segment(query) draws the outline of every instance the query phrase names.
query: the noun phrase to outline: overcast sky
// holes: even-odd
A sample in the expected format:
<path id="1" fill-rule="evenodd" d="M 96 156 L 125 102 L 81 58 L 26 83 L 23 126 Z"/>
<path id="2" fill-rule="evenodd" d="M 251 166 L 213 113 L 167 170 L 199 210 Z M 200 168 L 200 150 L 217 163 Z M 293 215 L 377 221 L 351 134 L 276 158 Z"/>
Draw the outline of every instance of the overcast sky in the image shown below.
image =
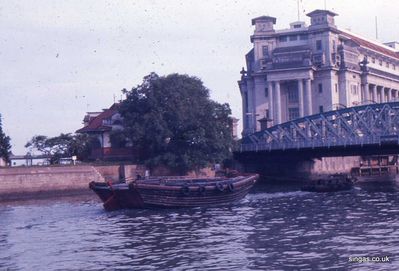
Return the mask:
<path id="1" fill-rule="evenodd" d="M 230 104 L 234 116 L 241 119 L 241 99 L 237 83 L 240 76 L 239 72 L 244 63 L 244 56 L 251 47 L 249 37 L 253 32 L 250 19 L 263 15 L 273 16 L 277 18 L 276 28 L 287 28 L 290 22 L 297 20 L 297 0 L 189 1 L 137 1 L 102 1 L 98 0 L 58 1 L 16 1 L 0 0 L 0 113 L 3 119 L 3 129 L 12 138 L 13 154 L 26 154 L 25 144 L 32 136 L 40 134 L 51 136 L 74 131 L 82 127 L 82 119 L 87 111 L 97 111 L 110 106 L 115 98 L 120 100 L 122 88 L 130 89 L 141 83 L 143 77 L 153 71 L 161 75 L 177 72 L 199 77 L 210 90 L 212 99 Z M 300 19 L 309 22 L 305 14 L 315 9 L 331 9 L 340 15 L 336 19 L 337 26 L 371 38 L 375 38 L 375 16 L 378 16 L 378 34 L 380 42 L 399 40 L 398 0 L 301 0 L 300 5 Z"/>

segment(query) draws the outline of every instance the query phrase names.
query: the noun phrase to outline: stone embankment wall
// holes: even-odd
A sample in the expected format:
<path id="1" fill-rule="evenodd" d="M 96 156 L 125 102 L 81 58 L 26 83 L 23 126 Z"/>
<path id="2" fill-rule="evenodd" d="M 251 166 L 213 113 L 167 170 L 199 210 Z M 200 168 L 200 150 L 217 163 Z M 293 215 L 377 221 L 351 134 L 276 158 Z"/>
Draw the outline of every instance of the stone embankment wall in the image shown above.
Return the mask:
<path id="1" fill-rule="evenodd" d="M 74 194 L 80 192 L 89 192 L 88 184 L 92 181 L 110 181 L 115 182 L 119 180 L 120 168 L 118 165 L 104 166 L 89 166 L 67 166 L 45 167 L 29 167 L 7 168 L 0 168 L 0 201 L 5 200 L 27 198 L 35 198 L 38 196 L 45 196 L 61 194 Z M 124 170 L 125 177 L 134 177 L 138 174 L 143 174 L 143 168 L 135 165 L 125 165 Z"/>

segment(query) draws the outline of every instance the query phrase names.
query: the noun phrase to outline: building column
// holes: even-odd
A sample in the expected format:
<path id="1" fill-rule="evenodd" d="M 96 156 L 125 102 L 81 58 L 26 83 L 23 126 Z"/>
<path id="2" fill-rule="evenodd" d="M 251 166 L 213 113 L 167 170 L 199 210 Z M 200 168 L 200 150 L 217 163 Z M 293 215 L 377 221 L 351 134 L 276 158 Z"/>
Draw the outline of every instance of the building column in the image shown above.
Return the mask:
<path id="1" fill-rule="evenodd" d="M 255 81 L 254 80 L 254 85 L 252 89 L 251 88 L 252 94 L 252 125 L 253 129 L 252 132 L 256 132 L 257 130 L 257 118 L 256 116 L 257 112 L 256 103 L 257 99 L 256 95 L 257 85 Z"/>
<path id="2" fill-rule="evenodd" d="M 275 94 L 276 108 L 276 122 L 274 124 L 276 125 L 281 123 L 281 98 L 280 83 L 279 81 L 275 81 L 275 88 L 276 96 Z"/>
<path id="3" fill-rule="evenodd" d="M 385 93 L 385 87 L 382 86 L 381 89 L 381 103 L 385 103 L 386 102 Z"/>
<path id="4" fill-rule="evenodd" d="M 304 80 L 300 79 L 298 81 L 298 92 L 299 110 L 299 115 L 300 117 L 304 117 L 304 104 L 303 81 Z"/>
<path id="5" fill-rule="evenodd" d="M 269 94 L 268 101 L 269 117 L 272 121 L 271 124 L 274 125 L 274 101 L 273 85 L 272 81 L 268 81 L 268 90 Z"/>
<path id="6" fill-rule="evenodd" d="M 254 128 L 254 120 L 253 122 L 254 114 L 254 103 L 253 94 L 255 86 L 252 80 L 248 80 L 246 83 L 246 88 L 245 86 L 246 93 L 245 98 L 246 96 L 246 107 L 247 109 L 245 113 L 246 117 L 247 126 L 245 127 L 247 135 L 248 134 L 253 133 L 255 129 Z"/>
<path id="7" fill-rule="evenodd" d="M 312 104 L 311 81 L 310 79 L 305 79 L 305 86 L 306 104 L 307 108 L 306 113 L 307 115 L 311 115 L 312 113 Z"/>
<path id="8" fill-rule="evenodd" d="M 381 95 L 380 96 L 380 103 L 384 103 L 385 101 L 385 87 L 383 86 L 381 86 L 380 91 Z"/>
<path id="9" fill-rule="evenodd" d="M 383 88 L 381 86 L 377 86 L 377 101 L 378 103 L 382 103 L 382 98 L 383 94 L 382 96 Z"/>
<path id="10" fill-rule="evenodd" d="M 388 96 L 389 88 L 383 87 L 384 98 L 383 96 L 384 103 L 388 102 Z"/>
<path id="11" fill-rule="evenodd" d="M 248 103 L 248 94 L 246 90 L 244 91 L 242 91 L 242 99 L 243 117 L 243 134 L 247 134 L 248 124 L 248 116 L 247 111 L 248 113 L 248 108 L 246 106 Z"/>
<path id="12" fill-rule="evenodd" d="M 370 94 L 369 85 L 370 84 L 366 83 L 362 86 L 364 86 L 364 95 L 363 99 L 365 102 L 366 103 L 370 103 Z"/>
<path id="13" fill-rule="evenodd" d="M 387 88 L 388 92 L 387 94 L 388 94 L 387 98 L 387 102 L 391 102 L 392 100 L 392 89 L 391 88 Z"/>
<path id="14" fill-rule="evenodd" d="M 377 90 L 377 85 L 373 85 L 373 101 L 376 103 L 378 103 Z"/>

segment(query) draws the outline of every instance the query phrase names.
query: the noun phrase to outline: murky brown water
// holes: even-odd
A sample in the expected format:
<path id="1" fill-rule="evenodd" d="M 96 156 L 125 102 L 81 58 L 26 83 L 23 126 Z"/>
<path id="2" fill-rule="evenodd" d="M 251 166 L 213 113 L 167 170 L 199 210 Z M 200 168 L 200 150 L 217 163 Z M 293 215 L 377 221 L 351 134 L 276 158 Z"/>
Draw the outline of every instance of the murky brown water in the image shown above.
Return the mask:
<path id="1" fill-rule="evenodd" d="M 399 270 L 399 192 L 396 186 L 369 185 L 347 192 L 323 194 L 300 192 L 297 187 L 289 187 L 258 185 L 243 201 L 231 207 L 181 209 L 167 210 L 126 210 L 106 213 L 97 199 L 90 196 L 37 201 L 0 203 L 0 270 L 209 270 Z M 355 258 L 356 262 L 350 262 L 349 257 L 389 257 L 389 263 L 358 262 L 361 258 Z"/>

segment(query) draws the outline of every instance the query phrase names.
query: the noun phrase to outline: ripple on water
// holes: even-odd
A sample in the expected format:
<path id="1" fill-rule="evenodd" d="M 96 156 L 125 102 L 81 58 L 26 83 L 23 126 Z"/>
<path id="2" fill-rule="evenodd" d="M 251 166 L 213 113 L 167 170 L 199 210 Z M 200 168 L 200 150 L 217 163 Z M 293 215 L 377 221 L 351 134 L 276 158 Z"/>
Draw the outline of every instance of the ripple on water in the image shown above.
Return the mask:
<path id="1" fill-rule="evenodd" d="M 348 256 L 365 255 L 373 256 L 388 255 L 399 255 L 399 207 L 398 192 L 368 192 L 362 189 L 341 193 L 323 194 L 295 191 L 270 192 L 265 185 L 259 189 L 255 189 L 244 201 L 230 207 L 159 210 L 124 210 L 113 212 L 105 212 L 98 201 L 91 199 L 57 200 L 22 204 L 0 205 L 0 269 L 23 270 L 45 269 L 52 270 L 79 269 L 91 270 L 123 268 L 137 270 L 318 270 L 328 269 L 377 270 L 384 265 L 355 264 L 348 262 Z M 399 260 L 388 265 L 391 270 L 399 269 Z"/>

